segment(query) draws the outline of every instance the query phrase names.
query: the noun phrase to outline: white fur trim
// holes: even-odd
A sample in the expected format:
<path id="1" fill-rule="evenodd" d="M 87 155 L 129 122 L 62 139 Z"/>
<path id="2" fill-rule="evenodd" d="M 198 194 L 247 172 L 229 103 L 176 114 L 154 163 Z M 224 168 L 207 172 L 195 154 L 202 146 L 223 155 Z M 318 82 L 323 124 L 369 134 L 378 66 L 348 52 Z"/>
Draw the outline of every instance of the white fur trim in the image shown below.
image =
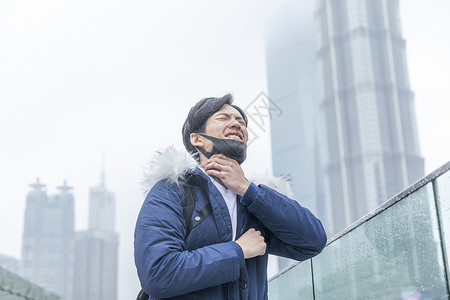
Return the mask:
<path id="1" fill-rule="evenodd" d="M 148 164 L 144 173 L 144 178 L 143 182 L 144 188 L 144 192 L 148 193 L 155 184 L 162 179 L 166 179 L 172 183 L 179 184 L 181 180 L 183 180 L 187 172 L 192 171 L 200 164 L 186 151 L 177 150 L 174 146 L 169 146 L 167 149 L 158 151 L 152 160 Z"/>
<path id="2" fill-rule="evenodd" d="M 170 183 L 180 184 L 187 172 L 193 171 L 200 164 L 186 151 L 177 150 L 174 146 L 169 146 L 167 149 L 158 151 L 152 160 L 148 164 L 144 172 L 144 178 L 143 182 L 144 194 L 148 193 L 155 184 L 162 179 L 167 179 Z M 289 197 L 293 196 L 290 184 L 290 179 L 286 176 L 275 177 L 267 173 L 264 174 L 256 175 L 249 178 L 250 181 L 256 184 L 263 184 Z"/>
<path id="3" fill-rule="evenodd" d="M 265 185 L 290 198 L 294 197 L 293 196 L 293 195 L 290 183 L 290 178 L 287 176 L 275 176 L 271 175 L 266 172 L 265 174 L 261 174 L 255 175 L 249 178 L 250 181 L 258 185 L 261 184 Z"/>

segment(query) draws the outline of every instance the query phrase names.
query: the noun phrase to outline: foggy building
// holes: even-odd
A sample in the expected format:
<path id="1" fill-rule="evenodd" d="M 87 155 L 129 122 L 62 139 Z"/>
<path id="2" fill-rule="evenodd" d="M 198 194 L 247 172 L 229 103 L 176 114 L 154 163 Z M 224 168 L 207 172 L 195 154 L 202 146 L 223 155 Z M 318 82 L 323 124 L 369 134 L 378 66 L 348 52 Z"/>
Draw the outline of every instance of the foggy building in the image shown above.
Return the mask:
<path id="1" fill-rule="evenodd" d="M 61 191 L 56 195 L 52 196 L 48 196 L 44 185 L 37 179 L 36 183 L 30 185 L 33 189 L 27 194 L 22 249 L 22 275 L 27 279 L 58 295 L 63 299 L 72 299 L 73 263 L 74 223 L 74 199 L 71 189 L 64 180 L 63 185 L 57 188 Z"/>
<path id="2" fill-rule="evenodd" d="M 1 267 L 15 274 L 20 275 L 19 270 L 19 260 L 13 257 L 7 255 L 1 254 L 0 255 L 0 267 Z"/>
<path id="3" fill-rule="evenodd" d="M 268 92 L 272 111 L 278 110 L 282 112 L 279 116 L 271 118 L 271 135 L 273 170 L 274 174 L 291 174 L 294 198 L 309 208 L 322 220 L 329 237 L 358 219 L 424 175 L 424 164 L 419 148 L 414 107 L 414 97 L 409 84 L 404 41 L 401 32 L 397 0 L 348 0 L 342 1 L 312 0 L 290 4 L 274 14 L 265 27 Z"/>
<path id="4" fill-rule="evenodd" d="M 277 175 L 290 175 L 294 199 L 320 217 L 323 210 L 322 203 L 323 199 L 319 155 L 317 140 L 317 128 L 316 123 L 318 103 L 318 91 L 316 57 L 316 46 L 317 32 L 314 18 L 315 0 L 308 0 L 289 4 L 273 15 L 265 25 L 265 40 L 268 92 L 273 110 L 279 109 L 282 113 L 271 118 L 271 138 L 273 173 Z M 279 258 L 279 269 L 283 269 L 291 262 L 285 259 Z"/>
<path id="5" fill-rule="evenodd" d="M 107 231 L 115 231 L 115 203 L 114 194 L 106 190 L 104 179 L 104 172 L 102 172 L 101 179 L 101 183 L 97 186 L 90 188 L 89 205 L 89 229 L 99 229 Z"/>
<path id="6" fill-rule="evenodd" d="M 423 176 L 424 170 L 424 161 L 420 154 L 414 106 L 414 98 L 409 82 L 405 51 L 405 41 L 402 37 L 399 14 L 399 2 L 395 0 L 349 0 L 341 1 L 319 0 L 316 13 L 319 28 L 317 56 L 320 86 L 319 129 L 321 160 L 323 167 L 327 232 L 333 234 L 347 226 Z"/>
<path id="7" fill-rule="evenodd" d="M 74 299 L 117 299 L 117 271 L 118 249 L 118 237 L 116 233 L 104 230 L 94 229 L 78 232 L 76 234 L 74 281 L 75 288 L 74 293 Z"/>
<path id="8" fill-rule="evenodd" d="M 104 172 L 102 172 L 100 185 L 90 188 L 89 201 L 89 226 L 88 230 L 82 231 L 76 233 L 75 251 L 74 282 L 74 299 L 87 299 L 112 300 L 117 299 L 118 253 L 118 235 L 115 231 L 115 201 L 114 194 L 110 192 L 106 189 L 104 178 Z"/>

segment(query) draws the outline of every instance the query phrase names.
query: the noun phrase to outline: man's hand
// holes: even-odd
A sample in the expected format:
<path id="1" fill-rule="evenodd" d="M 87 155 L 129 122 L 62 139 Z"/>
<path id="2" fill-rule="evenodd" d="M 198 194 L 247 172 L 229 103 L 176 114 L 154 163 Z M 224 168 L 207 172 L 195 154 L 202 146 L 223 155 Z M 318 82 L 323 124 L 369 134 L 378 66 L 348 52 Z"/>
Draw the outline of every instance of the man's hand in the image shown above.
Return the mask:
<path id="1" fill-rule="evenodd" d="M 208 159 L 204 165 L 205 171 L 208 175 L 213 176 L 221 180 L 224 185 L 232 191 L 238 195 L 243 196 L 250 184 L 245 178 L 244 174 L 240 165 L 234 160 L 222 154 L 215 154 Z"/>
<path id="2" fill-rule="evenodd" d="M 257 256 L 264 255 L 266 250 L 266 244 L 264 241 L 264 237 L 262 236 L 260 231 L 257 231 L 253 228 L 251 228 L 239 238 L 236 242 L 242 249 L 244 254 L 244 259 L 252 258 Z"/>

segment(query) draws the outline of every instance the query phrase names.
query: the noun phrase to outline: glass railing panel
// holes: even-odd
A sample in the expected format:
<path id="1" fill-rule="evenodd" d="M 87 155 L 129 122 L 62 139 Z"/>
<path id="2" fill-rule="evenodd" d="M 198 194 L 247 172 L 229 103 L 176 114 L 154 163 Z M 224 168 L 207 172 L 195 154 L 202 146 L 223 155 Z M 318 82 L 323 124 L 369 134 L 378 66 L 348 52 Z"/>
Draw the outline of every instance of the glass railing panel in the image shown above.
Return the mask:
<path id="1" fill-rule="evenodd" d="M 60 297 L 43 289 L 43 288 L 36 285 L 23 278 L 0 267 L 0 300 L 14 300 L 35 299 L 56 300 L 60 299 Z"/>
<path id="2" fill-rule="evenodd" d="M 445 281 L 443 261 L 432 184 L 431 182 L 380 213 L 328 245 L 320 255 L 312 260 L 314 277 L 315 299 L 448 299 Z"/>
<path id="3" fill-rule="evenodd" d="M 310 260 L 297 264 L 294 268 L 280 275 L 275 279 L 271 280 L 268 291 L 270 300 L 283 300 L 290 299 L 309 300 L 313 299 L 312 277 L 311 268 L 311 264 Z"/>
<path id="4" fill-rule="evenodd" d="M 436 179 L 435 185 L 436 189 L 437 201 L 439 208 L 439 216 L 441 228 L 441 236 L 443 240 L 443 249 L 446 259 L 446 268 L 448 284 L 450 287 L 450 261 L 449 263 L 450 255 L 450 172 L 447 172 Z"/>

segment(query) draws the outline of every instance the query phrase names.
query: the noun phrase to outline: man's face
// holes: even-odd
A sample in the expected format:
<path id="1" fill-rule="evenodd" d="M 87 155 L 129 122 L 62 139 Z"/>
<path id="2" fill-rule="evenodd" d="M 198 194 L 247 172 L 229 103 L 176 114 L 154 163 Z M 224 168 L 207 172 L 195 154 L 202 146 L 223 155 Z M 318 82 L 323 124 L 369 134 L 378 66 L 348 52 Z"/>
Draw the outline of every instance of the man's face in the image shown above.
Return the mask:
<path id="1" fill-rule="evenodd" d="M 206 122 L 205 130 L 204 134 L 214 137 L 222 139 L 232 139 L 247 143 L 248 138 L 248 134 L 246 124 L 242 116 L 237 109 L 227 104 L 225 104 L 222 108 L 210 117 L 208 119 Z M 213 145 L 212 142 L 202 137 L 203 142 L 205 147 L 204 148 L 205 150 L 210 151 Z"/>

